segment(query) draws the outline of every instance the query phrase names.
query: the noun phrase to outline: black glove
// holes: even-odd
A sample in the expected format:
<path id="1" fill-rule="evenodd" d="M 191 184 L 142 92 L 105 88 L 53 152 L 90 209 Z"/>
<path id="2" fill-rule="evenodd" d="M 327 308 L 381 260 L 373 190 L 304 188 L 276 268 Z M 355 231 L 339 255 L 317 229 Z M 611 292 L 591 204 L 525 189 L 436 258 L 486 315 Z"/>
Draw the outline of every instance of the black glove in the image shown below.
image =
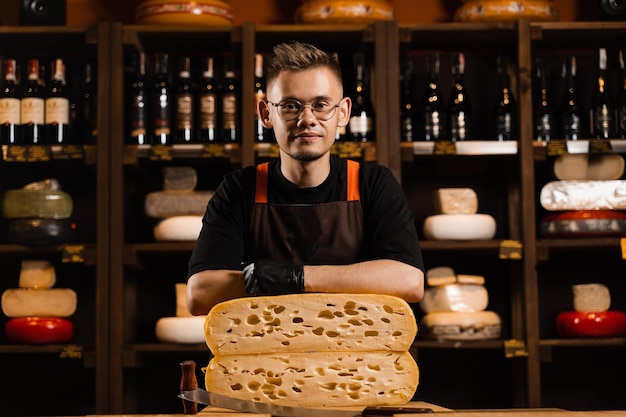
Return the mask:
<path id="1" fill-rule="evenodd" d="M 263 295 L 274 295 L 300 293 L 304 292 L 304 271 L 303 266 L 294 265 L 277 261 L 270 259 L 262 259 L 254 262 L 246 266 L 243 271 L 244 280 L 247 293 L 252 296 Z"/>

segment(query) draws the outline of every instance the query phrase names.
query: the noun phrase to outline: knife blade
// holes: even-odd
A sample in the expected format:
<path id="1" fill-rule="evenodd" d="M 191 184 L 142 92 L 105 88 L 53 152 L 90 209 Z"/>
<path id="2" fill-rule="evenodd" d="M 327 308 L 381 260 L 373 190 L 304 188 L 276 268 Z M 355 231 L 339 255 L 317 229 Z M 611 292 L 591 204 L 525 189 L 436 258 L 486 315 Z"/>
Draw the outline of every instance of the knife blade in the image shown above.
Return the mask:
<path id="1" fill-rule="evenodd" d="M 389 406 L 385 407 L 366 407 L 363 411 L 353 410 L 345 410 L 329 408 L 307 408 L 265 403 L 239 399 L 214 393 L 201 389 L 183 391 L 177 396 L 182 399 L 199 403 L 243 412 L 261 414 L 269 414 L 275 417 L 358 417 L 391 416 L 395 414 L 422 413 L 431 413 L 434 411 L 429 408 L 413 407 L 406 407 L 402 406 L 394 407 Z"/>

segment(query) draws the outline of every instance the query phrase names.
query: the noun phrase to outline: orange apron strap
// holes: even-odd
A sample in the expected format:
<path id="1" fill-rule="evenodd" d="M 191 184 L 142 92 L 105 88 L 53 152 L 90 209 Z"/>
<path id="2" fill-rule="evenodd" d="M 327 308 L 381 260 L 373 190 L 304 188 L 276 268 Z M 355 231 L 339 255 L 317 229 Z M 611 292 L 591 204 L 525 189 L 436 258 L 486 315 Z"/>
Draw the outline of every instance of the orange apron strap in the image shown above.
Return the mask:
<path id="1" fill-rule="evenodd" d="M 267 203 L 267 187 L 268 173 L 269 163 L 265 163 L 257 165 L 256 170 L 256 182 L 255 199 L 255 203 Z"/>
<path id="2" fill-rule="evenodd" d="M 360 201 L 359 176 L 359 171 L 360 165 L 358 162 L 351 160 L 347 160 L 347 201 Z"/>

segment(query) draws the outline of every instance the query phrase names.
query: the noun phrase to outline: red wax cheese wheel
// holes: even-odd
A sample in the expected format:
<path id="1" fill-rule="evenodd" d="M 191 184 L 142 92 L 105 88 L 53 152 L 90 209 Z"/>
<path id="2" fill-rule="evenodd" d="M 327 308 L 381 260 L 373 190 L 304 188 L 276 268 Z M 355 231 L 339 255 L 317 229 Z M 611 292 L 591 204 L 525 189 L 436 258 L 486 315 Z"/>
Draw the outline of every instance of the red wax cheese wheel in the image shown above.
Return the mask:
<path id="1" fill-rule="evenodd" d="M 600 312 L 588 312 L 566 311 L 559 313 L 556 322 L 557 331 L 561 337 L 565 337 L 574 338 L 579 337 L 583 338 L 590 337 L 619 337 L 624 336 L 626 329 L 626 314 L 620 311 L 612 310 Z"/>
<path id="2" fill-rule="evenodd" d="M 614 210 L 581 210 L 577 211 L 567 211 L 546 216 L 540 221 L 540 231 L 543 236 L 552 237 L 582 237 L 605 236 L 626 236 L 626 213 Z"/>
<path id="3" fill-rule="evenodd" d="M 66 343 L 72 340 L 74 336 L 74 327 L 73 322 L 67 319 L 46 317 L 22 317 L 10 319 L 6 322 L 5 329 L 6 338 L 10 343 L 21 344 L 43 344 Z"/>

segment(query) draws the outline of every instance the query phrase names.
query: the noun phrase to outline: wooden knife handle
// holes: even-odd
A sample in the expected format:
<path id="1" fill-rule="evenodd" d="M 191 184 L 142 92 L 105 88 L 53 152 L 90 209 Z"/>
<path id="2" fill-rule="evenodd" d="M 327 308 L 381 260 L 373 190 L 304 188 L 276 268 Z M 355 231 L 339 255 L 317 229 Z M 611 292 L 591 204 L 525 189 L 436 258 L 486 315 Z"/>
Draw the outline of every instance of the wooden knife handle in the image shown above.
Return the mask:
<path id="1" fill-rule="evenodd" d="M 404 407 L 400 406 L 398 407 L 383 406 L 379 407 L 368 407 L 364 409 L 361 415 L 363 417 L 392 416 L 396 414 L 408 414 L 429 413 L 433 413 L 433 410 L 429 408 L 415 407 Z"/>
<path id="2" fill-rule="evenodd" d="M 180 387 L 180 392 L 194 390 L 198 388 L 198 385 L 195 372 L 196 364 L 193 360 L 188 360 L 180 363 L 182 373 Z M 198 407 L 197 403 L 183 399 L 182 401 L 184 409 L 184 414 L 198 414 Z"/>

